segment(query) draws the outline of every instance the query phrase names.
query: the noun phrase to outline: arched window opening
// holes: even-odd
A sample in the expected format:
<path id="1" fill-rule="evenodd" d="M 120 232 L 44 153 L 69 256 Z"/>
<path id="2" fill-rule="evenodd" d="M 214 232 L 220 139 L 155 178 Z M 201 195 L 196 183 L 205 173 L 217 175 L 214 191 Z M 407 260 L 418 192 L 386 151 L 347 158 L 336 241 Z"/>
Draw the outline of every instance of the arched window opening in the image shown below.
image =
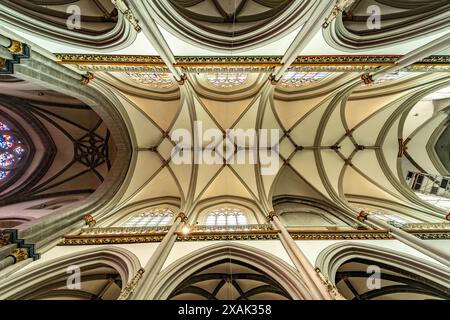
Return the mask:
<path id="1" fill-rule="evenodd" d="M 206 226 L 221 226 L 228 227 L 248 225 L 248 219 L 246 215 L 242 210 L 235 208 L 218 208 L 208 213 L 206 220 Z"/>
<path id="2" fill-rule="evenodd" d="M 243 84 L 247 81 L 248 77 L 248 74 L 244 73 L 209 73 L 211 74 L 206 74 L 205 76 L 208 82 L 214 86 L 220 88 L 228 88 L 237 87 Z"/>
<path id="3" fill-rule="evenodd" d="M 247 263 L 233 259 L 225 259 L 211 264 L 202 269 L 200 272 L 192 274 L 177 287 L 168 298 L 170 300 L 291 300 L 292 298 L 280 284 L 257 268 Z"/>
<path id="4" fill-rule="evenodd" d="M 76 280 L 72 283 L 62 274 L 60 278 L 56 279 L 46 286 L 42 286 L 22 297 L 23 300 L 117 300 L 121 292 L 122 286 L 122 279 L 118 271 L 113 268 L 106 265 L 100 265 L 95 268 L 83 268 L 79 269 L 75 266 L 67 268 L 74 279 L 79 276 L 81 283 L 77 285 Z"/>
<path id="5" fill-rule="evenodd" d="M 320 253 L 316 260 L 316 268 L 335 285 L 339 293 L 345 298 L 351 300 L 448 300 L 450 296 L 450 290 L 448 286 L 448 267 L 421 258 L 415 255 L 409 255 L 397 250 L 392 250 L 378 245 L 348 242 L 344 241 L 329 246 Z"/>
<path id="6" fill-rule="evenodd" d="M 322 80 L 330 75 L 330 73 L 324 72 L 295 72 L 291 71 L 283 75 L 280 82 L 282 87 L 291 88 L 296 88 L 306 86 L 311 84 Z"/>
<path id="7" fill-rule="evenodd" d="M 406 180 L 409 186 L 416 195 L 423 200 L 437 207 L 448 210 L 450 209 L 450 176 L 440 176 L 421 173 L 417 172 L 413 172 L 409 171 L 406 177 Z"/>
<path id="8" fill-rule="evenodd" d="M 155 227 L 166 226 L 170 224 L 173 218 L 174 213 L 171 209 L 163 208 L 156 208 L 149 211 L 143 212 L 138 214 L 134 216 L 125 223 L 122 227 Z"/>
<path id="9" fill-rule="evenodd" d="M 376 217 L 377 219 L 382 220 L 390 224 L 399 226 L 404 224 L 413 223 L 413 221 L 409 220 L 406 218 L 402 217 L 392 214 L 379 211 L 376 211 L 368 209 L 363 208 L 359 208 L 359 211 L 365 211 Z"/>
<path id="10" fill-rule="evenodd" d="M 122 248 L 108 246 L 101 249 L 95 248 L 72 253 L 67 255 L 62 255 L 37 265 L 32 265 L 26 270 L 20 270 L 12 277 L 7 278 L 0 285 L 0 299 L 5 300 L 107 300 L 126 299 L 130 293 L 124 290 L 138 273 L 142 274 L 141 266 L 138 258 L 131 252 Z"/>
<path id="11" fill-rule="evenodd" d="M 337 289 L 341 292 L 344 297 L 350 300 L 437 300 L 450 299 L 450 290 L 426 280 L 418 275 L 412 273 L 387 264 L 359 258 L 355 258 L 348 261 L 339 267 L 336 274 L 335 279 Z"/>

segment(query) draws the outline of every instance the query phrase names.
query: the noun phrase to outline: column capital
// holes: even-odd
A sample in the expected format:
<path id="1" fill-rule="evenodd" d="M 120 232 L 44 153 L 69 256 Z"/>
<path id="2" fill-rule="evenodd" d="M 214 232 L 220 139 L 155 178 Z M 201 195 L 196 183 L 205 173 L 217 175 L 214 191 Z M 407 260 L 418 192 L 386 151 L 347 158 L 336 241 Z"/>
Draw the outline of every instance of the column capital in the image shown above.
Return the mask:
<path id="1" fill-rule="evenodd" d="M 91 227 L 95 226 L 97 222 L 95 218 L 92 215 L 88 214 L 83 217 L 83 219 L 89 227 Z"/>
<path id="2" fill-rule="evenodd" d="M 25 260 L 29 258 L 29 256 L 28 249 L 24 248 L 17 248 L 12 252 L 10 256 L 14 258 L 14 263 L 17 263 Z"/>
<path id="3" fill-rule="evenodd" d="M 178 219 L 180 219 L 180 221 L 186 223 L 188 222 L 188 218 L 186 214 L 183 212 L 179 212 L 181 213 L 177 213 L 179 214 L 177 215 L 175 220 Z"/>
<path id="4" fill-rule="evenodd" d="M 9 52 L 15 55 L 23 55 L 24 53 L 24 47 L 23 43 L 20 42 L 16 40 L 10 40 L 11 42 L 10 46 L 7 48 Z"/>
<path id="5" fill-rule="evenodd" d="M 278 84 L 280 80 L 276 80 L 276 76 L 272 74 L 273 75 L 270 75 L 268 79 L 269 79 L 270 83 L 275 86 L 278 85 Z"/>
<path id="6" fill-rule="evenodd" d="M 278 215 L 275 211 L 271 211 L 266 217 L 266 221 L 269 222 L 273 221 L 275 216 L 276 218 Z"/>
<path id="7" fill-rule="evenodd" d="M 95 77 L 93 73 L 89 72 L 85 75 L 82 75 L 80 81 L 83 85 L 88 85 L 91 81 L 95 79 Z"/>
<path id="8" fill-rule="evenodd" d="M 373 77 L 369 73 L 365 73 L 361 75 L 361 79 L 366 85 L 374 83 Z"/>
<path id="9" fill-rule="evenodd" d="M 186 74 L 182 74 L 179 81 L 178 79 L 177 81 L 176 77 L 175 79 L 180 86 L 184 85 L 187 79 L 187 75 Z"/>
<path id="10" fill-rule="evenodd" d="M 356 217 L 357 220 L 363 222 L 367 220 L 367 216 L 369 215 L 369 212 L 362 210 L 364 211 L 360 211 Z"/>

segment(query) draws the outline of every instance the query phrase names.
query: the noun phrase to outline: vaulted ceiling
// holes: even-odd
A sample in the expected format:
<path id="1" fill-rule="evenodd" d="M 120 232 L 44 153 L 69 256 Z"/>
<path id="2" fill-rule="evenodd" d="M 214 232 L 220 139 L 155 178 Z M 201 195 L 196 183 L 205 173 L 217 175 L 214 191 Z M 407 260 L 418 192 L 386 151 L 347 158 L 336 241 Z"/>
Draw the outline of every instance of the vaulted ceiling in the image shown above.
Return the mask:
<path id="1" fill-rule="evenodd" d="M 47 198 L 64 195 L 77 195 L 86 196 L 95 191 L 104 180 L 114 160 L 116 150 L 108 129 L 98 115 L 86 105 L 75 99 L 44 88 L 35 84 L 8 76 L 0 77 L 0 110 L 4 116 L 3 123 L 10 125 L 15 124 L 15 129 L 22 133 L 23 139 L 22 143 L 27 147 L 29 155 L 26 160 L 26 165 L 20 167 L 15 175 L 3 180 L 0 189 L 0 201 L 3 205 L 16 202 Z"/>
<path id="2" fill-rule="evenodd" d="M 444 154 L 449 110 L 448 96 L 428 99 L 429 94 L 450 87 L 447 51 L 450 15 L 447 1 L 433 1 L 426 5 L 418 1 L 355 1 L 325 27 L 321 26 L 324 17 L 329 17 L 335 1 L 246 1 L 173 0 L 169 1 L 124 1 L 132 13 L 133 19 L 99 0 L 87 8 L 85 2 L 78 1 L 91 17 L 105 9 L 110 19 L 95 19 L 106 33 L 102 35 L 88 35 L 89 27 L 65 32 L 67 37 L 52 36 L 28 30 L 26 25 L 1 17 L 7 22 L 0 31 L 16 34 L 36 50 L 48 49 L 53 60 L 81 74 L 94 73 L 96 78 L 89 85 L 100 91 L 108 86 L 127 124 L 134 149 L 132 164 L 116 211 L 133 204 L 159 201 L 175 201 L 187 214 L 208 202 L 239 202 L 263 213 L 273 210 L 273 197 L 294 196 L 338 207 L 348 215 L 365 206 L 401 211 L 413 220 L 441 220 L 445 212 L 422 201 L 406 186 L 405 177 L 408 170 L 448 176 L 448 164 Z M 172 136 L 176 130 L 183 129 L 194 137 L 194 122 L 201 122 L 203 130 L 216 129 L 224 137 L 228 129 L 276 129 L 280 136 L 271 144 L 280 148 L 273 174 L 262 174 L 269 164 L 259 161 L 255 163 L 176 164 L 172 152 L 177 142 Z M 370 4 L 379 6 L 383 13 L 381 30 L 364 30 L 367 12 L 363 9 Z M 0 6 L 0 11 L 18 17 L 28 11 L 18 6 L 22 1 L 8 1 Z M 96 39 L 109 33 L 122 23 L 128 33 L 106 39 L 95 47 Z M 223 159 L 223 149 L 206 141 L 199 149 Z M 364 72 L 381 74 L 372 83 L 364 84 L 360 77 Z M 248 160 L 253 149 L 248 145 L 232 152 L 244 154 Z M 184 151 L 192 161 L 197 150 L 190 147 Z M 417 59 L 415 54 L 419 48 L 428 54 Z M 111 20 L 116 12 L 118 19 L 115 28 Z M 51 23 L 43 22 L 47 32 Z"/>

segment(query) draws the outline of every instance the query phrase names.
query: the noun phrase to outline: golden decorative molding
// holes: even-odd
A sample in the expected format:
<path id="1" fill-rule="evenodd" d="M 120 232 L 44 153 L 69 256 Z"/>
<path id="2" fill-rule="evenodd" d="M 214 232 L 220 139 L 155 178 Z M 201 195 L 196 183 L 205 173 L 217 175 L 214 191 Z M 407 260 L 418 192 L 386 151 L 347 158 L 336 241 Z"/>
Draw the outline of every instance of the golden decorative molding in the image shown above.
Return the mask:
<path id="1" fill-rule="evenodd" d="M 87 236 L 97 236 L 101 235 L 105 236 L 124 235 L 134 235 L 151 234 L 155 234 L 169 231 L 170 225 L 166 226 L 162 226 L 142 227 L 112 227 L 92 228 L 88 228 L 82 229 L 80 235 Z"/>
<path id="2" fill-rule="evenodd" d="M 158 56 L 136 55 L 106 55 L 84 54 L 75 54 L 57 53 L 55 55 L 58 60 L 61 60 L 57 63 L 64 64 L 74 64 L 81 65 L 85 64 L 94 65 L 116 65 L 139 66 L 158 66 L 165 67 L 164 61 Z"/>
<path id="3" fill-rule="evenodd" d="M 219 56 L 217 57 L 186 56 L 185 56 L 179 56 L 175 58 L 177 67 L 195 67 L 208 65 L 221 66 L 228 66 L 235 67 L 235 65 L 253 67 L 251 66 L 268 67 L 277 67 L 282 66 L 282 56 L 246 56 L 224 57 Z"/>
<path id="4" fill-rule="evenodd" d="M 15 40 L 11 40 L 11 44 L 8 48 L 8 51 L 13 54 L 16 55 L 23 55 L 24 53 L 24 47 L 23 43 L 20 42 Z"/>
<path id="5" fill-rule="evenodd" d="M 353 65 L 376 66 L 388 66 L 395 65 L 393 64 L 403 56 L 399 55 L 351 55 L 347 56 L 343 55 L 321 55 L 311 56 L 298 56 L 295 60 L 292 65 L 296 66 L 309 65 L 325 65 L 327 66 L 332 65 L 336 66 L 345 65 Z"/>
<path id="6" fill-rule="evenodd" d="M 400 228 L 405 231 L 421 239 L 426 240 L 446 240 L 450 239 L 450 223 L 413 223 L 401 225 Z"/>
<path id="7" fill-rule="evenodd" d="M 439 231 L 441 232 L 422 231 L 422 232 L 415 231 L 413 232 L 408 232 L 419 238 L 423 240 L 450 240 L 450 232 L 445 232 Z"/>
<path id="8" fill-rule="evenodd" d="M 59 53 L 55 55 L 61 64 L 77 65 L 82 71 L 132 72 L 153 72 L 168 73 L 169 71 L 163 60 L 159 56 L 133 55 L 104 55 Z M 175 66 L 182 69 L 186 73 L 218 73 L 222 72 L 269 73 L 273 72 L 276 67 L 282 66 L 282 56 L 255 56 L 223 57 L 175 56 Z M 298 56 L 287 71 L 294 72 L 372 72 L 383 66 L 392 66 L 403 56 L 397 55 L 365 55 L 353 56 L 337 55 L 333 56 L 323 55 L 315 56 Z M 450 72 L 450 56 L 432 56 L 401 70 L 412 72 Z"/>
<path id="9" fill-rule="evenodd" d="M 70 246 L 75 245 L 92 245 L 115 244 L 123 244 L 142 243 L 146 243 L 161 242 L 163 239 L 166 233 L 156 233 L 152 234 L 138 234 L 140 235 L 132 234 L 108 235 L 101 235 L 95 236 L 91 235 L 87 236 L 66 236 L 59 245 L 66 245 Z"/>
<path id="10" fill-rule="evenodd" d="M 86 72 L 118 72 L 141 73 L 170 73 L 170 71 L 167 67 L 161 66 L 145 66 L 147 65 L 139 66 L 132 66 L 110 65 L 101 65 L 83 64 L 81 65 L 77 65 L 78 70 Z"/>
<path id="11" fill-rule="evenodd" d="M 81 235 L 67 235 L 59 245 L 85 245 L 118 244 L 144 243 L 161 242 L 171 226 L 169 226 L 155 228 L 151 227 L 141 227 L 125 228 L 119 227 L 83 229 Z M 194 226 L 192 230 L 187 234 L 180 232 L 176 233 L 178 241 L 207 241 L 230 240 L 275 240 L 279 238 L 279 230 L 271 229 L 269 225 L 249 225 L 246 229 L 245 226 L 237 230 L 220 230 L 213 227 L 201 226 Z M 290 229 L 288 231 L 293 240 L 390 240 L 395 239 L 388 230 L 296 230 Z M 450 230 L 447 223 L 441 224 L 428 224 L 428 229 L 417 223 L 416 227 L 402 228 L 407 232 L 421 239 L 450 239 Z M 180 218 L 184 219 L 185 215 L 180 215 Z"/>
<path id="12" fill-rule="evenodd" d="M 28 250 L 24 248 L 17 248 L 9 255 L 13 257 L 15 261 L 14 263 L 17 263 L 25 260 L 29 258 Z"/>
<path id="13" fill-rule="evenodd" d="M 223 233 L 189 233 L 189 235 L 185 235 L 182 233 L 177 233 L 177 241 L 217 241 L 246 240 L 278 240 L 278 233 L 276 229 L 272 231 L 264 232 L 245 232 Z"/>
<path id="14" fill-rule="evenodd" d="M 327 290 L 334 299 L 335 300 L 346 300 L 338 290 L 334 284 L 332 284 L 330 280 L 323 274 L 319 268 L 315 268 L 315 270 L 321 281 L 325 286 L 327 289 Z"/>
<path id="15" fill-rule="evenodd" d="M 138 283 L 145 271 L 142 267 L 141 269 L 139 269 L 137 273 L 133 278 L 122 291 L 119 296 L 117 300 L 127 300 L 129 296 L 133 293 Z"/>
<path id="16" fill-rule="evenodd" d="M 83 219 L 89 227 L 92 227 L 96 225 L 96 221 L 94 217 L 93 216 L 88 214 L 83 217 Z"/>

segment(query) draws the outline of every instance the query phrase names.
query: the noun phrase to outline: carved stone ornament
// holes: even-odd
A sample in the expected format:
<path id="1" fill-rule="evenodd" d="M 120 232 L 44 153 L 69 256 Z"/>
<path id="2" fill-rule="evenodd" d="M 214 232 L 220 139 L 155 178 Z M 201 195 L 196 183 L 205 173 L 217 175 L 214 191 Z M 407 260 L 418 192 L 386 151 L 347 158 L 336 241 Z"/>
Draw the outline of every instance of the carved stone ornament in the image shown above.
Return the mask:
<path id="1" fill-rule="evenodd" d="M 363 80 L 364 84 L 368 85 L 374 83 L 374 81 L 372 77 L 369 73 L 363 73 L 365 74 L 361 75 L 361 79 Z"/>
<path id="2" fill-rule="evenodd" d="M 84 85 L 88 85 L 91 81 L 95 79 L 95 77 L 93 73 L 89 72 L 88 71 L 87 75 L 82 75 L 81 78 L 80 82 Z"/>
<path id="3" fill-rule="evenodd" d="M 333 285 L 329 279 L 325 277 L 319 268 L 316 268 L 315 270 L 320 279 L 325 286 L 326 286 L 327 290 L 330 294 L 335 300 L 348 300 L 339 293 L 339 292 L 335 285 Z"/>
<path id="4" fill-rule="evenodd" d="M 135 18 L 135 17 L 132 12 L 127 5 L 123 0 L 112 0 L 110 1 L 114 4 L 118 11 L 120 11 L 133 27 L 134 27 L 135 31 L 139 32 L 143 30 L 139 24 L 139 20 Z"/>
<path id="5" fill-rule="evenodd" d="M 86 223 L 89 227 L 92 227 L 96 225 L 96 221 L 94 217 L 91 215 L 85 215 L 83 218 Z"/>
<path id="6" fill-rule="evenodd" d="M 27 249 L 23 248 L 17 248 L 9 255 L 13 257 L 15 261 L 14 263 L 17 263 L 25 260 L 29 258 L 28 251 Z"/>
<path id="7" fill-rule="evenodd" d="M 177 215 L 176 219 L 180 219 L 181 221 L 182 222 L 187 223 L 188 221 L 188 219 L 185 213 L 181 212 Z"/>
<path id="8" fill-rule="evenodd" d="M 24 47 L 22 43 L 18 41 L 14 40 L 11 40 L 11 44 L 8 48 L 8 51 L 12 53 L 13 54 L 18 55 L 22 55 L 24 52 Z"/>
<path id="9" fill-rule="evenodd" d="M 118 300 L 127 300 L 129 296 L 133 293 L 139 281 L 142 277 L 142 276 L 145 271 L 142 267 L 141 269 L 139 269 L 137 273 L 133 278 L 122 291 L 119 297 L 118 296 Z"/>
<path id="10" fill-rule="evenodd" d="M 337 0 L 335 5 L 330 13 L 327 17 L 322 25 L 323 28 L 327 28 L 336 17 L 345 10 L 348 6 L 352 4 L 354 0 Z"/>
<path id="11" fill-rule="evenodd" d="M 187 79 L 187 78 L 186 74 L 185 74 L 181 75 L 181 76 L 180 80 L 176 80 L 177 82 L 180 86 L 184 85 Z"/>
<path id="12" fill-rule="evenodd" d="M 370 214 L 366 211 L 363 211 L 359 212 L 359 213 L 356 218 L 357 218 L 358 221 L 365 222 L 363 221 L 367 220 L 367 216 Z"/>

